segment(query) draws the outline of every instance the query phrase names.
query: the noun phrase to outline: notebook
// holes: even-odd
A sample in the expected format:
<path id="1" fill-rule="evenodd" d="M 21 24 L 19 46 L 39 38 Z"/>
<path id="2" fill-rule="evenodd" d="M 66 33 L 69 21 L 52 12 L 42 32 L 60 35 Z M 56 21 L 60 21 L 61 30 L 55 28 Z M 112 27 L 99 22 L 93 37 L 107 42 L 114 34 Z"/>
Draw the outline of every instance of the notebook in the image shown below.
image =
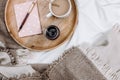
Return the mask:
<path id="1" fill-rule="evenodd" d="M 25 23 L 20 32 L 18 32 L 19 37 L 31 36 L 32 35 L 41 34 L 42 33 L 41 28 L 40 20 L 39 17 L 37 4 L 36 4 L 33 9 Z M 17 28 L 19 29 L 20 26 L 28 10 L 32 3 L 32 1 L 27 2 L 18 4 L 16 4 L 14 5 L 15 15 L 16 16 Z"/>

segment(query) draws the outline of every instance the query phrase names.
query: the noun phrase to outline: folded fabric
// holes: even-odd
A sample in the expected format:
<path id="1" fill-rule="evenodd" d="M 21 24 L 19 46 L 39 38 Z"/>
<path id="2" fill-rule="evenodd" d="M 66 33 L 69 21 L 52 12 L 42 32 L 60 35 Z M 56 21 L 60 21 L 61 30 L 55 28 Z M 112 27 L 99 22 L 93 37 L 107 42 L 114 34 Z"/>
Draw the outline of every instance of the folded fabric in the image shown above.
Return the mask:
<path id="1" fill-rule="evenodd" d="M 75 47 L 74 47 L 70 49 L 65 52 L 61 58 L 60 58 L 52 64 L 50 66 L 47 70 L 46 73 L 46 77 L 47 75 L 48 80 L 106 80 L 104 76 L 100 73 L 92 63 L 84 54 L 79 48 Z"/>
<path id="2" fill-rule="evenodd" d="M 5 80 L 106 80 L 106 79 L 97 69 L 92 63 L 84 54 L 79 48 L 75 47 L 72 48 L 66 51 L 63 55 L 64 56 L 62 56 L 52 64 L 48 65 L 42 64 L 35 65 L 37 64 L 33 64 L 26 66 L 0 66 L 0 70 L 1 76 L 3 79 L 4 77 L 8 79 Z M 29 77 L 29 73 L 32 73 L 31 77 L 30 75 Z M 37 73 L 38 72 L 40 73 Z M 34 73 L 36 74 L 33 74 Z"/>
<path id="3" fill-rule="evenodd" d="M 16 64 L 16 56 L 14 55 L 17 55 L 13 53 L 15 52 L 13 52 L 8 49 L 2 48 L 1 46 L 0 51 L 0 66 L 5 66 L 9 65 L 7 66 L 14 65 Z"/>
<path id="4" fill-rule="evenodd" d="M 93 45 L 89 46 L 84 44 L 82 45 L 82 49 L 85 54 L 94 64 L 105 77 L 109 80 L 120 80 L 120 59 L 119 61 L 120 57 L 120 25 L 115 25 L 112 29 L 104 33 L 103 34 L 100 38 L 98 38 L 96 42 Z"/>
<path id="5" fill-rule="evenodd" d="M 39 34 L 43 31 L 41 31 L 41 26 L 39 18 L 38 9 L 37 4 L 36 4 L 33 9 L 28 18 L 23 26 L 23 27 L 19 33 L 19 37 L 31 36 L 32 35 Z M 25 17 L 27 13 L 27 12 L 29 9 L 32 3 L 32 1 L 28 2 L 27 2 L 19 4 L 15 4 L 14 7 L 15 13 L 17 24 L 18 29 L 19 29 L 21 24 Z"/>
<path id="6" fill-rule="evenodd" d="M 28 77 L 29 78 L 29 77 L 40 77 L 40 73 L 37 72 L 37 71 L 34 70 L 30 65 L 23 65 L 23 66 L 0 66 L 0 74 L 1 74 L 1 78 L 6 78 L 6 79 L 1 79 L 1 80 L 25 80 L 23 78 Z M 28 79 L 28 80 L 30 80 Z M 22 79 L 21 78 L 22 78 Z M 33 80 L 34 80 L 34 79 Z"/>

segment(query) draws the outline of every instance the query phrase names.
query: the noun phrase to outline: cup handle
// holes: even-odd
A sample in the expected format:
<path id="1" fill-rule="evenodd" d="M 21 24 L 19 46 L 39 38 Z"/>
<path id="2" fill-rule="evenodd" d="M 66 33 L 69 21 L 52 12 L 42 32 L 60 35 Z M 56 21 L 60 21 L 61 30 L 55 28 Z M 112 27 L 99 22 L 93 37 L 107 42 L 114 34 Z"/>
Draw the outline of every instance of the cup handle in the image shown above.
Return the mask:
<path id="1" fill-rule="evenodd" d="M 49 1 L 54 2 L 56 0 L 51 0 Z"/>
<path id="2" fill-rule="evenodd" d="M 52 13 L 49 13 L 45 16 L 48 18 L 52 17 L 53 16 Z"/>

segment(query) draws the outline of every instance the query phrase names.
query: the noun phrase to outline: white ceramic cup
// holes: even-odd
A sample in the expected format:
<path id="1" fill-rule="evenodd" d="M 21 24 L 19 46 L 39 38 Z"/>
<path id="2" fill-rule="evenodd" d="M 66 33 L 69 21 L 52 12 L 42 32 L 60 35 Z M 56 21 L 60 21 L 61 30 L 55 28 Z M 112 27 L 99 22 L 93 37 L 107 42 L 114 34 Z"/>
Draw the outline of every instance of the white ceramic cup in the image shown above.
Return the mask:
<path id="1" fill-rule="evenodd" d="M 49 18 L 53 16 L 57 17 L 58 18 L 63 18 L 69 16 L 70 13 L 72 9 L 72 5 L 70 0 L 68 0 L 69 5 L 69 9 L 68 10 L 65 14 L 61 15 L 56 15 L 52 10 L 52 2 L 56 1 L 54 0 L 50 0 L 49 5 L 50 14 L 49 12 L 46 16 L 48 18 Z"/>

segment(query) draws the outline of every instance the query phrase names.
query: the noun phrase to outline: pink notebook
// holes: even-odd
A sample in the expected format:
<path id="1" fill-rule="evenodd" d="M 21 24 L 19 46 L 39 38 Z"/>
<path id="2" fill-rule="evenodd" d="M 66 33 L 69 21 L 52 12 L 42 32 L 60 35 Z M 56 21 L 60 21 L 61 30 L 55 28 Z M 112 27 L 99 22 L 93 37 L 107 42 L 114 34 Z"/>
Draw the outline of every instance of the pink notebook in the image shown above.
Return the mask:
<path id="1" fill-rule="evenodd" d="M 19 37 L 22 37 L 34 35 L 42 33 L 41 28 L 40 21 L 39 17 L 37 4 L 36 4 L 33 9 L 25 23 L 20 32 L 18 33 Z M 15 4 L 14 7 L 15 13 L 17 24 L 18 30 L 20 26 L 28 10 L 32 3 L 32 1 L 28 1 L 30 2 L 27 2 L 19 4 Z"/>

